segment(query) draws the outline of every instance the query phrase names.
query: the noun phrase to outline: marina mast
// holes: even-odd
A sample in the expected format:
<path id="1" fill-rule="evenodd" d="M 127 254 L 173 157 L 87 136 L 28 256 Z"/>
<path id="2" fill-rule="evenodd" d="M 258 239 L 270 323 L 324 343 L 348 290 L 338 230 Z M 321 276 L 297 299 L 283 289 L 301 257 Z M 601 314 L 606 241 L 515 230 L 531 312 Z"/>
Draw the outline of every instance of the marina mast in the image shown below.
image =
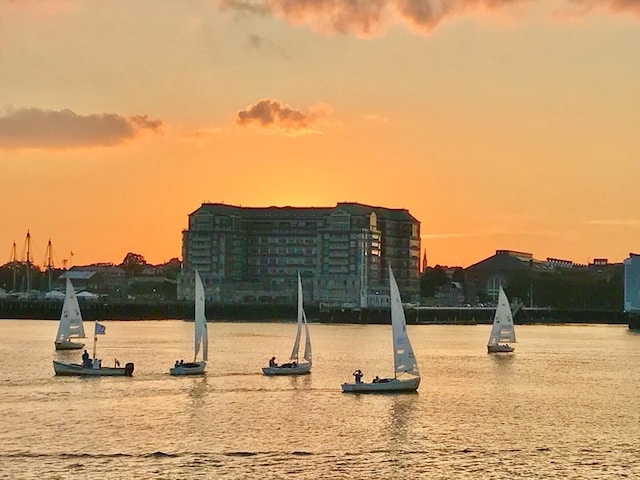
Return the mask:
<path id="1" fill-rule="evenodd" d="M 11 252 L 10 262 L 13 275 L 13 289 L 14 293 L 16 291 L 17 269 L 18 264 L 17 257 L 17 251 L 16 244 L 15 240 L 14 240 Z"/>
<path id="2" fill-rule="evenodd" d="M 48 275 L 48 291 L 52 291 L 52 273 L 54 265 L 54 259 L 51 240 L 49 239 L 47 246 L 46 252 L 45 257 L 46 255 L 46 267 Z"/>
<path id="3" fill-rule="evenodd" d="M 28 229 L 25 241 L 26 261 L 26 293 L 28 299 L 31 287 L 30 282 L 30 278 L 31 256 L 31 235 Z"/>

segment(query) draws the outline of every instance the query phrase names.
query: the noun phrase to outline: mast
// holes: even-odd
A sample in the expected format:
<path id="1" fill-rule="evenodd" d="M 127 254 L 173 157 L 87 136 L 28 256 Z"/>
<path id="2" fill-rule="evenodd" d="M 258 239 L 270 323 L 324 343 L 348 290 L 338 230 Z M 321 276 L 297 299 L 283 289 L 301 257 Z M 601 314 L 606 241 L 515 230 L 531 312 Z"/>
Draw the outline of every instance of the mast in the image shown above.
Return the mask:
<path id="1" fill-rule="evenodd" d="M 25 241 L 26 259 L 26 293 L 28 298 L 30 291 L 30 280 L 31 248 L 31 235 L 28 229 Z"/>
<path id="2" fill-rule="evenodd" d="M 48 274 L 48 291 L 52 291 L 52 271 L 54 264 L 52 245 L 50 238 L 47 245 L 46 256 L 46 266 Z"/>
<path id="3" fill-rule="evenodd" d="M 17 253 L 16 244 L 15 240 L 14 240 L 11 253 L 11 257 L 10 261 L 13 275 L 13 290 L 15 293 L 16 289 L 17 269 Z"/>
<path id="4" fill-rule="evenodd" d="M 96 357 L 97 337 L 97 325 L 98 323 L 97 318 L 94 323 L 94 336 L 93 351 L 93 355 L 92 357 L 95 362 Z"/>

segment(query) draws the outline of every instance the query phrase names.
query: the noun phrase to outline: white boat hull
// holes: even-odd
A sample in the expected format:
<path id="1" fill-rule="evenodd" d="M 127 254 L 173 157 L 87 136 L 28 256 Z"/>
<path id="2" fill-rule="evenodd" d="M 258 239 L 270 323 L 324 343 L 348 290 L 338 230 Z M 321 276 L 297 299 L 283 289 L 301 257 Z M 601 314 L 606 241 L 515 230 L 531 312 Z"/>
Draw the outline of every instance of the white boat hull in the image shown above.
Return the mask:
<path id="1" fill-rule="evenodd" d="M 86 345 L 83 343 L 77 342 L 73 342 L 69 340 L 63 340 L 59 341 L 55 341 L 55 349 L 58 350 L 77 350 L 81 349 Z"/>
<path id="2" fill-rule="evenodd" d="M 487 345 L 487 349 L 488 353 L 509 353 L 514 351 L 514 347 L 512 347 L 509 345 L 502 345 L 499 344 L 495 345 Z"/>
<path id="3" fill-rule="evenodd" d="M 53 361 L 53 367 L 56 375 L 63 376 L 132 376 L 134 368 L 133 363 L 127 363 L 124 368 L 118 367 L 103 367 L 96 363 L 92 366 L 87 367 L 80 364 Z"/>
<path id="4" fill-rule="evenodd" d="M 402 392 L 407 392 L 416 391 L 420 383 L 420 377 L 413 378 L 400 380 L 401 379 L 388 379 L 387 381 L 383 381 L 368 383 L 346 383 L 342 384 L 342 393 L 379 393 Z"/>
<path id="5" fill-rule="evenodd" d="M 275 367 L 263 367 L 262 370 L 263 374 L 270 376 L 295 375 L 300 375 L 309 374 L 311 369 L 312 363 L 301 363 L 294 367 L 281 366 Z"/>
<path id="6" fill-rule="evenodd" d="M 176 366 L 170 368 L 170 374 L 174 376 L 196 375 L 200 375 L 205 373 L 206 362 L 202 361 L 198 362 L 191 362 Z"/>

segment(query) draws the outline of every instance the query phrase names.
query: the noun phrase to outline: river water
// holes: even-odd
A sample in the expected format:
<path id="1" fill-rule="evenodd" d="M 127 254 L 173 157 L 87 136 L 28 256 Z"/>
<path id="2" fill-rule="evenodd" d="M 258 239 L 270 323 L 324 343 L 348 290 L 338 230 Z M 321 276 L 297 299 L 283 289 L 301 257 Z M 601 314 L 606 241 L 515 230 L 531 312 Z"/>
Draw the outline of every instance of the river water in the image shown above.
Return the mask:
<path id="1" fill-rule="evenodd" d="M 487 356 L 485 344 L 491 326 L 412 325 L 408 327 L 423 379 L 417 394 L 365 395 L 341 394 L 340 384 L 358 367 L 366 377 L 392 375 L 390 325 L 310 325 L 314 354 L 312 374 L 301 377 L 264 377 L 259 370 L 273 354 L 282 362 L 288 357 L 295 331 L 294 323 L 210 323 L 208 375 L 197 378 L 168 376 L 168 370 L 177 358 L 192 359 L 193 324 L 181 321 L 106 321 L 106 335 L 99 337 L 97 351 L 105 366 L 117 359 L 136 363 L 133 378 L 93 378 L 54 377 L 51 361 L 55 359 L 79 360 L 80 352 L 55 352 L 53 342 L 58 322 L 31 320 L 0 320 L 0 478 L 5 479 L 324 479 L 515 479 L 522 478 L 603 479 L 640 478 L 640 337 L 623 326 L 585 325 L 517 326 L 518 341 L 514 355 Z"/>

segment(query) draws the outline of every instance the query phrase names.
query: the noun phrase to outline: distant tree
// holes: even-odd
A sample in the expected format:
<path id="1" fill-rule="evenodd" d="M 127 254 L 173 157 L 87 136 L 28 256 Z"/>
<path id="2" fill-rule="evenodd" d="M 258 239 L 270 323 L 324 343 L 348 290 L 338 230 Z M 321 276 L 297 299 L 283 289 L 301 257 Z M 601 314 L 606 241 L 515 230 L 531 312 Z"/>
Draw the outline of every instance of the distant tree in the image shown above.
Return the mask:
<path id="1" fill-rule="evenodd" d="M 41 282 L 43 273 L 37 265 L 30 264 L 28 270 L 29 272 L 27 276 L 27 265 L 25 262 L 10 262 L 0 267 L 0 287 L 7 291 L 14 291 L 18 292 L 27 290 L 27 277 L 30 290 L 41 288 Z"/>
<path id="2" fill-rule="evenodd" d="M 420 279 L 420 286 L 421 296 L 424 298 L 430 298 L 435 297 L 436 289 L 450 281 L 451 281 L 447 275 L 445 268 L 437 264 L 435 267 L 427 267 Z"/>
<path id="3" fill-rule="evenodd" d="M 126 273 L 128 277 L 134 277 L 140 274 L 144 267 L 148 265 L 144 257 L 140 254 L 129 252 L 124 258 L 122 263 L 119 265 Z"/>
<path id="4" fill-rule="evenodd" d="M 464 269 L 460 268 L 457 268 L 453 271 L 452 276 L 452 281 L 459 282 L 463 284 L 464 284 L 465 280 L 465 278 Z"/>

